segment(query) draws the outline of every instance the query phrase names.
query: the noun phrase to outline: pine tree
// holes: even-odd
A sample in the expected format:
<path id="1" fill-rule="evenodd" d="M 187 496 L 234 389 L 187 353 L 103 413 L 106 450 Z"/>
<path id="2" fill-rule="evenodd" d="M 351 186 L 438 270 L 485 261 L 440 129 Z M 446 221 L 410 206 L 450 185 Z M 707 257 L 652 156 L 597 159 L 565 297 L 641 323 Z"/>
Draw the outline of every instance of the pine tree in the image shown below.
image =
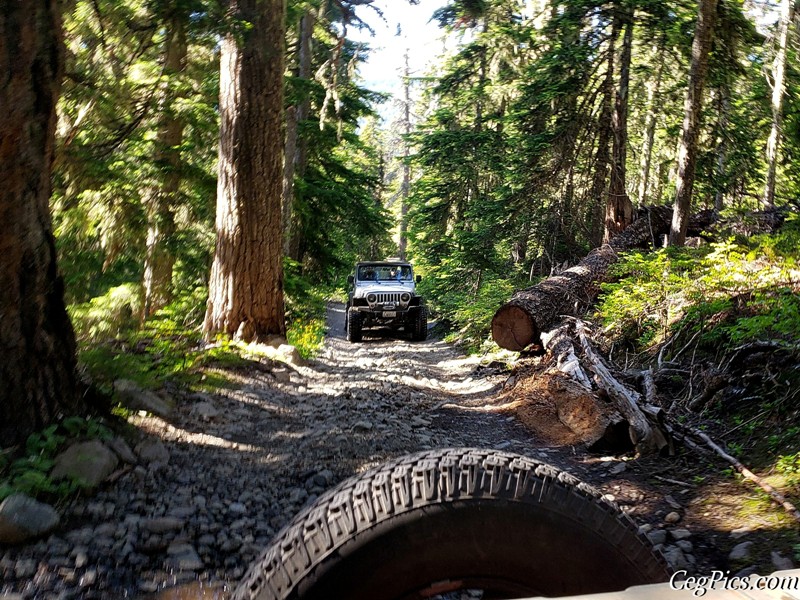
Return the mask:
<path id="1" fill-rule="evenodd" d="M 0 51 L 0 71 L 7 77 L 0 93 L 0 163 L 3 167 L 4 182 L 0 198 L 0 286 L 4 290 L 0 299 L 0 344 L 4 350 L 0 371 L 0 446 L 6 447 L 23 442 L 27 435 L 81 406 L 76 384 L 75 338 L 64 304 L 64 285 L 58 271 L 49 207 L 57 100 L 63 74 L 62 26 L 59 5 L 55 0 L 34 0 L 25 3 L 9 2 L 0 6 L 0 30 L 4 32 L 4 41 Z"/>
<path id="2" fill-rule="evenodd" d="M 672 223 L 669 238 L 670 245 L 683 245 L 685 241 L 693 189 L 702 103 L 710 49 L 713 36 L 713 30 L 716 14 L 717 0 L 700 0 L 696 28 L 692 48 L 692 58 L 689 81 L 684 110 L 684 119 L 678 158 L 678 174 Z"/>
<path id="3" fill-rule="evenodd" d="M 221 45 L 220 72 L 220 140 L 216 230 L 217 239 L 209 286 L 209 296 L 204 329 L 207 338 L 222 333 L 247 341 L 262 340 L 272 334 L 283 335 L 285 331 L 283 285 L 281 211 L 282 185 L 282 135 L 285 2 L 281 0 L 240 0 L 231 3 L 231 9 L 241 27 L 240 31 L 227 34 Z"/>

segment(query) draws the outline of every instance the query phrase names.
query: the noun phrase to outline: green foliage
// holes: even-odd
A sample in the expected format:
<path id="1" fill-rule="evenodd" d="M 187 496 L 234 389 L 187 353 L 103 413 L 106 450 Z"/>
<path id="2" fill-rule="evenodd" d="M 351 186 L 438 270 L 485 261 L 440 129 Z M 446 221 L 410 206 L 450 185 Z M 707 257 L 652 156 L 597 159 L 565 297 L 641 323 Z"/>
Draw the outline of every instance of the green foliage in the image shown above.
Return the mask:
<path id="1" fill-rule="evenodd" d="M 79 440 L 92 439 L 108 440 L 113 435 L 110 429 L 100 420 L 78 416 L 72 416 L 31 435 L 27 439 L 23 455 L 12 459 L 11 453 L 0 455 L 0 501 L 15 493 L 23 493 L 32 497 L 59 500 L 70 496 L 84 488 L 80 481 L 73 480 L 53 481 L 48 475 L 54 464 L 54 458 L 71 444 Z"/>
<path id="2" fill-rule="evenodd" d="M 800 452 L 790 455 L 784 455 L 779 457 L 775 465 L 775 468 L 777 472 L 790 475 L 800 476 Z"/>
<path id="3" fill-rule="evenodd" d="M 470 351 L 475 351 L 479 349 L 488 335 L 492 317 L 501 304 L 508 299 L 519 282 L 514 280 L 505 279 L 489 271 L 462 269 L 455 269 L 447 260 L 440 265 L 418 264 L 417 272 L 423 273 L 423 279 L 418 288 L 419 293 L 425 297 L 434 315 L 452 331 L 447 340 L 463 344 Z"/>
<path id="4" fill-rule="evenodd" d="M 161 187 L 166 173 L 179 172 L 181 180 L 174 199 L 176 231 L 166 243 L 176 258 L 176 283 L 183 288 L 198 284 L 198 265 L 205 262 L 214 240 L 208 241 L 213 219 L 217 125 L 218 67 L 215 51 L 218 40 L 212 4 L 199 0 L 187 0 L 174 4 L 138 0 L 122 3 L 115 0 L 80 0 L 65 15 L 65 40 L 67 48 L 66 76 L 60 103 L 52 208 L 61 270 L 64 274 L 68 303 L 83 303 L 107 293 L 111 288 L 142 280 L 148 201 Z M 182 22 L 188 48 L 187 68 L 178 73 L 166 70 L 163 63 L 169 34 L 175 31 L 177 19 Z M 184 124 L 178 164 L 166 164 L 157 134 L 166 117 L 178 119 Z"/>
<path id="5" fill-rule="evenodd" d="M 755 236 L 749 239 L 734 239 L 698 248 L 670 248 L 647 254 L 633 253 L 626 255 L 612 270 L 615 282 L 604 284 L 597 312 L 612 335 L 639 350 L 644 350 L 679 332 L 689 335 L 699 334 L 700 342 L 714 348 L 732 348 L 753 340 L 783 340 L 789 343 L 800 338 L 800 305 L 793 275 L 799 251 L 797 219 L 790 219 L 778 234 Z"/>
<path id="6" fill-rule="evenodd" d="M 112 288 L 104 295 L 93 298 L 87 302 L 69 306 L 69 312 L 76 332 L 76 336 L 79 342 L 93 342 L 113 339 L 124 332 L 135 328 L 138 323 L 142 308 L 142 292 L 139 284 L 127 283 Z"/>

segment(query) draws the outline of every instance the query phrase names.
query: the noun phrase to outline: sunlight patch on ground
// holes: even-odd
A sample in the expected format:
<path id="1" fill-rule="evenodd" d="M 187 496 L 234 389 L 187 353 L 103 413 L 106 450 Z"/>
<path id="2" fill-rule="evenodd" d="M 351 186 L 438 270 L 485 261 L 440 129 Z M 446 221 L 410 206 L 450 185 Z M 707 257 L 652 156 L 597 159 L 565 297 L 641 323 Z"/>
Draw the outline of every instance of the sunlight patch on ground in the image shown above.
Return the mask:
<path id="1" fill-rule="evenodd" d="M 222 448 L 256 454 L 263 453 L 264 449 L 258 446 L 230 441 L 220 437 L 205 433 L 196 433 L 173 425 L 156 416 L 144 417 L 132 416 L 127 421 L 132 425 L 164 440 L 201 446 Z"/>

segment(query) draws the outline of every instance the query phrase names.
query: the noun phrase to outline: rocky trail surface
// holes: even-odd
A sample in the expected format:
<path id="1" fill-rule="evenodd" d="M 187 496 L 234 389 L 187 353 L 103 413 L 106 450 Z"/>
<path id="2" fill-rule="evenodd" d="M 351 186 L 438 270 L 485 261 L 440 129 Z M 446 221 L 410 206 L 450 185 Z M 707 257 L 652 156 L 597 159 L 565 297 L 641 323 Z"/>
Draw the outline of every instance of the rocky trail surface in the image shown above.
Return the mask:
<path id="1" fill-rule="evenodd" d="M 344 338 L 344 306 L 330 304 L 328 318 L 329 332 L 321 353 L 313 361 L 261 361 L 244 368 L 220 368 L 228 384 L 212 394 L 193 394 L 179 398 L 173 411 L 164 418 L 150 415 L 130 418 L 141 438 L 130 442 L 136 452 L 117 448 L 124 466 L 94 494 L 63 507 L 60 528 L 35 544 L 0 548 L 0 600 L 27 598 L 179 598 L 224 597 L 275 533 L 303 507 L 332 485 L 393 457 L 425 449 L 464 446 L 501 449 L 540 458 L 598 486 L 638 522 L 677 567 L 704 570 L 724 563 L 716 536 L 726 539 L 729 534 L 698 525 L 697 532 L 685 528 L 696 496 L 690 483 L 662 490 L 645 475 L 661 465 L 583 454 L 570 447 L 545 447 L 495 400 L 508 375 L 487 367 L 440 340 L 413 342 L 380 331 L 367 333 L 362 344 L 349 344 Z"/>

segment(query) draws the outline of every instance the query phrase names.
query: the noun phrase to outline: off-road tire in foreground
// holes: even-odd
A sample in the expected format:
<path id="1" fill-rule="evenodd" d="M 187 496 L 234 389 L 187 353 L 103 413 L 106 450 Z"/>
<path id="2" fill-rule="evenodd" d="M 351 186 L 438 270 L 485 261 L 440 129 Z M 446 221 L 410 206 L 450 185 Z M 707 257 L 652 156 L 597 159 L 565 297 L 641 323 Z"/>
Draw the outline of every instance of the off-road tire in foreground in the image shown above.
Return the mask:
<path id="1" fill-rule="evenodd" d="M 360 342 L 362 339 L 362 315 L 357 311 L 349 308 L 347 316 L 346 330 L 347 336 L 347 340 L 354 343 Z"/>
<path id="2" fill-rule="evenodd" d="M 301 599 L 393 600 L 430 597 L 456 589 L 482 589 L 492 598 L 515 598 L 540 595 L 555 596 L 619 590 L 634 585 L 668 580 L 669 566 L 628 518 L 592 488 L 556 468 L 522 456 L 490 450 L 454 449 L 430 451 L 403 457 L 348 480 L 323 495 L 282 530 L 251 567 L 232 597 L 236 600 Z"/>
<path id="3" fill-rule="evenodd" d="M 411 337 L 412 341 L 424 341 L 427 337 L 427 311 L 424 306 L 420 306 L 414 313 L 411 325 Z"/>

